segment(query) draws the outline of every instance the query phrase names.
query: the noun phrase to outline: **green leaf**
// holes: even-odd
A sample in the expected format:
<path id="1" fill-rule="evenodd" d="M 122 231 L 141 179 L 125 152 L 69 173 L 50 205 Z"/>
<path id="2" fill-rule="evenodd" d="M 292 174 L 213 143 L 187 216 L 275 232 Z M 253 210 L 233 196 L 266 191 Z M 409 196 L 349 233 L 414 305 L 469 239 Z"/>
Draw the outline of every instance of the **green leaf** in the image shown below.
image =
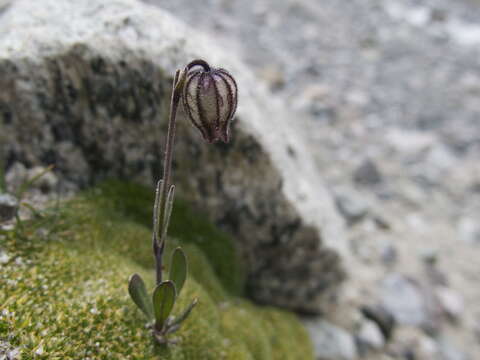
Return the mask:
<path id="1" fill-rule="evenodd" d="M 163 220 L 162 228 L 161 241 L 162 241 L 166 238 L 169 224 L 173 206 L 174 195 L 175 191 L 175 185 L 171 185 L 167 194 L 167 197 L 165 205 L 164 222 Z"/>
<path id="2" fill-rule="evenodd" d="M 197 305 L 198 301 L 198 299 L 194 299 L 190 305 L 184 310 L 182 314 L 177 317 L 171 322 L 170 327 L 173 328 L 180 325 L 183 321 L 187 319 L 191 312 L 193 308 Z"/>
<path id="3" fill-rule="evenodd" d="M 154 238 L 156 242 L 159 241 L 159 238 L 161 234 L 159 234 L 159 228 L 160 226 L 159 221 L 160 211 L 161 211 L 160 207 L 162 198 L 163 190 L 164 183 L 163 180 L 159 180 L 157 183 L 155 194 L 155 200 L 153 214 L 153 225 L 154 229 L 153 230 Z"/>
<path id="4" fill-rule="evenodd" d="M 153 307 L 151 299 L 148 295 L 144 282 L 141 277 L 137 274 L 133 274 L 129 280 L 128 290 L 131 297 L 134 303 L 139 307 L 149 320 L 151 320 L 154 318 L 153 311 Z"/>
<path id="5" fill-rule="evenodd" d="M 176 294 L 175 285 L 170 281 L 168 280 L 163 282 L 154 289 L 153 296 L 153 304 L 157 329 L 160 330 L 162 329 L 165 322 L 168 318 L 173 308 L 175 302 Z"/>
<path id="6" fill-rule="evenodd" d="M 170 267 L 169 278 L 175 285 L 177 297 L 182 289 L 185 282 L 187 275 L 187 260 L 185 255 L 183 251 L 179 246 L 174 251 L 171 258 Z"/>

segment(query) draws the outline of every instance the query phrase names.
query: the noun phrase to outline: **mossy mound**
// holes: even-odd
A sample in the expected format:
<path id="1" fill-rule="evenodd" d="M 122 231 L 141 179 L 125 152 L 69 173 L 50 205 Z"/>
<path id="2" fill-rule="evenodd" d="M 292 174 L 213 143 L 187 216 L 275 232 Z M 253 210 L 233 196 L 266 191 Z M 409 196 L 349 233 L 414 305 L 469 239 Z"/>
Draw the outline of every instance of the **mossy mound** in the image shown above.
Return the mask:
<path id="1" fill-rule="evenodd" d="M 151 253 L 150 231 L 152 198 L 150 191 L 138 186 L 116 182 L 109 182 L 76 198 L 58 208 L 36 215 L 34 219 L 0 235 L 0 248 L 8 254 L 9 261 L 0 267 L 0 342 L 18 350 L 20 359 L 199 359 L 259 359 L 313 359 L 310 343 L 304 329 L 293 315 L 276 309 L 256 306 L 241 297 L 242 272 L 230 239 L 196 214 L 191 213 L 185 204 L 176 199 L 170 233 L 175 237 L 169 241 L 168 255 L 175 246 L 181 244 L 189 259 L 189 277 L 173 312 L 180 312 L 196 296 L 200 301 L 190 317 L 176 334 L 180 344 L 161 347 L 154 345 L 141 313 L 130 300 L 126 290 L 128 277 L 136 271 L 145 279 L 150 289 L 153 285 L 153 259 Z"/>

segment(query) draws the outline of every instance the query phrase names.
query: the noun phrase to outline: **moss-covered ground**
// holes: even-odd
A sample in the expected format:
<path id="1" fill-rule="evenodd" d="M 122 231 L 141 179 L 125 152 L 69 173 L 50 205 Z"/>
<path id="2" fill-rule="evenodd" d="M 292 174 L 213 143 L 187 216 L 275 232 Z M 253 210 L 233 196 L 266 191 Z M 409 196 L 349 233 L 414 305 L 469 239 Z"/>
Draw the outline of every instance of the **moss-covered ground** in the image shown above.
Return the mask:
<path id="1" fill-rule="evenodd" d="M 0 234 L 0 249 L 8 255 L 8 261 L 0 266 L 0 343 L 19 350 L 19 359 L 216 359 L 253 359 L 258 360 L 281 359 L 304 360 L 313 359 L 311 347 L 305 331 L 294 315 L 272 308 L 256 306 L 242 297 L 242 267 L 235 254 L 231 239 L 211 225 L 198 214 L 192 213 L 184 203 L 177 199 L 174 208 L 167 254 L 176 246 L 181 245 L 187 254 L 189 262 L 189 278 L 175 306 L 174 313 L 179 312 L 196 296 L 201 301 L 176 335 L 179 344 L 162 347 L 154 345 L 142 314 L 131 301 L 126 290 L 128 277 L 135 272 L 143 276 L 150 290 L 153 285 L 153 259 L 151 253 L 151 210 L 153 198 L 151 191 L 139 186 L 117 182 L 108 182 L 66 203 L 38 214 L 31 220 Z"/>

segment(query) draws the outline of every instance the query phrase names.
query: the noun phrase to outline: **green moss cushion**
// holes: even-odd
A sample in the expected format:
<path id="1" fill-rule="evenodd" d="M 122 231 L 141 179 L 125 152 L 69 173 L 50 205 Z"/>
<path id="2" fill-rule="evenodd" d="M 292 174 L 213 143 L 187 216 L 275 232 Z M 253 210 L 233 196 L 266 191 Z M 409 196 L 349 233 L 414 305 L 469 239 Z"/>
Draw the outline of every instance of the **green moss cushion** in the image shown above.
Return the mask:
<path id="1" fill-rule="evenodd" d="M 8 261 L 0 266 L 0 344 L 18 350 L 20 359 L 197 359 L 253 359 L 258 360 L 281 359 L 304 360 L 313 359 L 311 346 L 305 331 L 294 315 L 276 309 L 256 306 L 241 297 L 243 278 L 241 265 L 237 258 L 230 238 L 192 212 L 178 199 L 175 203 L 166 260 L 175 246 L 181 245 L 187 254 L 189 265 L 189 277 L 175 306 L 174 314 L 178 313 L 197 296 L 200 302 L 175 336 L 179 339 L 178 344 L 165 347 L 156 346 L 145 326 L 145 319 L 130 299 L 127 292 L 127 279 L 134 272 L 139 273 L 146 281 L 150 292 L 153 286 L 153 259 L 151 251 L 151 210 L 153 198 L 149 190 L 135 185 L 116 182 L 109 182 L 58 207 L 37 215 L 35 219 L 0 234 L 0 249 L 8 254 Z"/>

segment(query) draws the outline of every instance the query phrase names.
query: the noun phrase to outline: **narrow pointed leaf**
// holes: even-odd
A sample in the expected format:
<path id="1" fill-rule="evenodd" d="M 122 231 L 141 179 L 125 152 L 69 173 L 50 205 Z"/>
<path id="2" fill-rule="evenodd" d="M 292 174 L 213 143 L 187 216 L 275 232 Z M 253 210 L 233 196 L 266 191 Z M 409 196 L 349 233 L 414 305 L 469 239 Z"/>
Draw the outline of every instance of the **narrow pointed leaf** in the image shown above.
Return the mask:
<path id="1" fill-rule="evenodd" d="M 165 212 L 164 216 L 164 220 L 162 228 L 161 241 L 162 241 L 166 238 L 170 219 L 173 206 L 174 195 L 175 191 L 175 186 L 171 185 L 168 192 L 164 210 Z"/>
<path id="2" fill-rule="evenodd" d="M 155 195 L 155 199 L 153 215 L 153 225 L 154 229 L 153 232 L 154 236 L 154 240 L 158 242 L 159 240 L 158 238 L 160 234 L 159 233 L 160 229 L 159 228 L 160 226 L 159 221 L 160 213 L 161 209 L 160 208 L 161 200 L 163 192 L 163 188 L 164 184 L 163 180 L 158 180 Z"/>
<path id="3" fill-rule="evenodd" d="M 167 280 L 163 282 L 155 288 L 153 295 L 153 304 L 156 323 L 156 328 L 161 329 L 171 312 L 172 311 L 176 296 L 176 291 L 173 282 Z"/>
<path id="4" fill-rule="evenodd" d="M 194 299 L 190 305 L 176 318 L 171 322 L 170 327 L 179 327 L 182 322 L 187 319 L 191 312 L 193 308 L 197 305 L 198 301 L 198 299 Z"/>
<path id="5" fill-rule="evenodd" d="M 170 267 L 169 278 L 175 285 L 177 296 L 179 295 L 184 284 L 187 276 L 187 262 L 186 257 L 183 251 L 179 246 L 174 251 L 171 258 Z"/>
<path id="6" fill-rule="evenodd" d="M 133 301 L 141 310 L 150 321 L 154 318 L 153 307 L 151 299 L 148 295 L 144 282 L 141 277 L 137 274 L 133 274 L 129 280 L 128 290 L 131 297 Z"/>

